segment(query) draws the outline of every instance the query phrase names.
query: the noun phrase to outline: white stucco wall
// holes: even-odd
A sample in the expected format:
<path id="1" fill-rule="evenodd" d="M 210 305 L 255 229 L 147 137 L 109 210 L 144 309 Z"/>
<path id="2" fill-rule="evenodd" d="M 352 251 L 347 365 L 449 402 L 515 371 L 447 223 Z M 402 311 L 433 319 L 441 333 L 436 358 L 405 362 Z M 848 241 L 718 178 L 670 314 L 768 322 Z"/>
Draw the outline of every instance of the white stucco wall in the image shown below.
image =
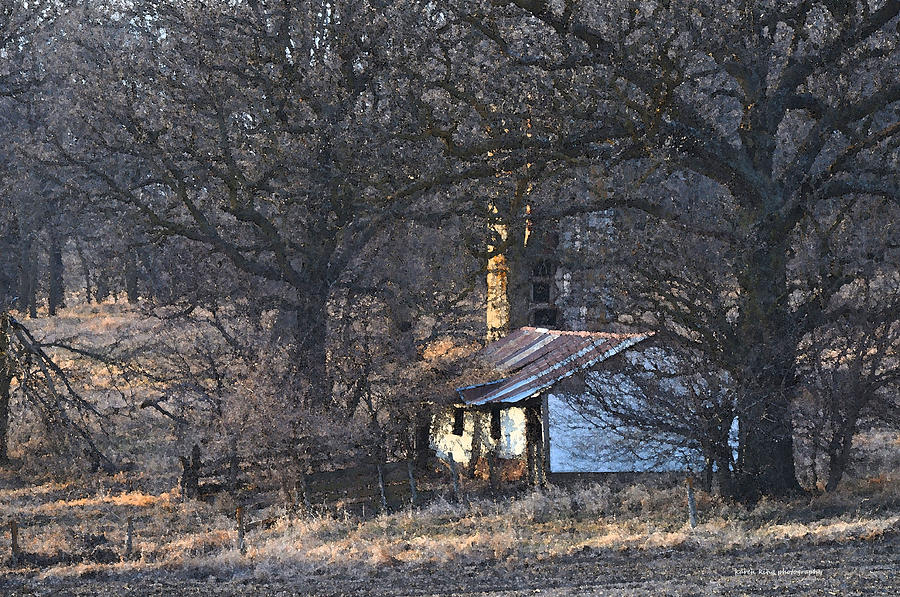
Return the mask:
<path id="1" fill-rule="evenodd" d="M 439 458 L 446 459 L 451 452 L 455 461 L 461 464 L 468 464 L 471 457 L 471 449 L 475 426 L 475 412 L 465 410 L 464 417 L 463 435 L 453 435 L 453 408 L 449 408 L 435 414 L 432 421 L 431 446 Z M 481 412 L 481 431 L 482 453 L 486 453 L 496 447 L 498 448 L 497 457 L 508 459 L 521 457 L 525 450 L 525 411 L 515 406 L 500 410 L 501 437 L 498 441 L 490 438 L 490 426 L 491 416 L 490 412 Z"/>
<path id="2" fill-rule="evenodd" d="M 662 434 L 651 438 L 628 432 L 634 431 L 626 427 L 621 427 L 616 431 L 598 428 L 587 421 L 562 395 L 550 394 L 548 399 L 551 472 L 644 472 L 685 471 L 689 465 L 695 470 L 703 468 L 699 453 L 670 444 Z M 642 438 L 636 441 L 635 436 Z"/>

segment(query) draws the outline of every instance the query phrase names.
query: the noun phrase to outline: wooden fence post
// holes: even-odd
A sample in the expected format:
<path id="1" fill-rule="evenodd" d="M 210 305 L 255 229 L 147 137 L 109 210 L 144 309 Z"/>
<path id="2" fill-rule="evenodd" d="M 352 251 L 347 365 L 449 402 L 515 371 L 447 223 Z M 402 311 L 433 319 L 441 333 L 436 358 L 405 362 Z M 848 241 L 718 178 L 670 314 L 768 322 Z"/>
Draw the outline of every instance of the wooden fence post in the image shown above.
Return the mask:
<path id="1" fill-rule="evenodd" d="M 246 553 L 246 548 L 244 540 L 244 520 L 243 513 L 244 515 L 243 507 L 240 506 L 236 508 L 237 537 L 237 547 L 241 554 Z"/>
<path id="2" fill-rule="evenodd" d="M 693 487 L 693 480 L 691 476 L 688 476 L 686 480 L 687 482 L 687 489 L 689 512 L 689 519 L 691 528 L 695 528 L 698 523 L 697 512 L 695 498 Z"/>
<path id="3" fill-rule="evenodd" d="M 18 523 L 14 520 L 10 520 L 9 525 L 11 544 L 12 564 L 18 564 L 21 559 L 21 553 L 18 541 Z"/>
<path id="4" fill-rule="evenodd" d="M 550 470 L 550 466 L 551 454 L 550 455 L 549 417 L 548 394 L 545 392 L 541 398 L 540 417 L 541 435 L 539 439 L 539 451 L 537 461 L 539 466 L 538 475 L 538 482 L 541 488 L 546 488 L 549 483 L 548 474 Z"/>
<path id="5" fill-rule="evenodd" d="M 448 455 L 453 485 L 454 498 L 456 502 L 460 502 L 460 492 L 458 475 L 457 466 L 452 451 Z"/>
<path id="6" fill-rule="evenodd" d="M 490 466 L 489 474 L 490 472 L 491 489 L 494 491 L 500 491 L 500 486 L 503 480 L 503 472 L 497 465 L 497 451 L 492 450 L 488 457 L 488 466 Z"/>
<path id="7" fill-rule="evenodd" d="M 309 517 L 312 512 L 311 502 L 310 502 L 308 485 L 306 475 L 305 473 L 301 473 L 299 481 L 300 491 L 304 512 L 304 517 Z"/>
<path id="8" fill-rule="evenodd" d="M 124 550 L 124 559 L 127 559 L 131 557 L 133 548 L 133 518 L 129 516 L 126 523 L 126 538 Z"/>
<path id="9" fill-rule="evenodd" d="M 380 495 L 380 500 L 381 510 L 382 514 L 387 514 L 388 508 L 385 489 L 384 474 L 383 468 L 380 462 L 376 466 L 377 472 L 378 484 Z"/>
<path id="10" fill-rule="evenodd" d="M 707 457 L 705 460 L 704 476 L 703 481 L 703 490 L 708 493 L 711 493 L 712 489 L 713 473 L 713 463 L 712 459 Z"/>
<path id="11" fill-rule="evenodd" d="M 415 480 L 414 475 L 414 469 L 412 460 L 407 460 L 407 469 L 410 488 L 411 493 L 410 496 L 410 503 L 412 507 L 415 507 L 417 503 L 417 492 Z"/>
<path id="12" fill-rule="evenodd" d="M 534 443 L 526 439 L 526 455 L 527 477 L 528 485 L 532 486 L 537 484 L 537 480 L 535 473 L 536 464 L 535 461 L 535 448 Z"/>

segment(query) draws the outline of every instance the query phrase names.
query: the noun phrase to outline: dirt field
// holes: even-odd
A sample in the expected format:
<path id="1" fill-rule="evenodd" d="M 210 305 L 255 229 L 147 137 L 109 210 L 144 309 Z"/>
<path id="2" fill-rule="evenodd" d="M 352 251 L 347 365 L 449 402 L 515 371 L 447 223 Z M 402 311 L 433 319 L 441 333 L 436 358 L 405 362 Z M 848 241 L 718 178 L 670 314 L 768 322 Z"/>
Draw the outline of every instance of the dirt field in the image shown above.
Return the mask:
<path id="1" fill-rule="evenodd" d="M 877 540 L 813 545 L 795 541 L 776 548 L 717 553 L 700 550 L 614 550 L 594 551 L 538 561 L 483 562 L 460 566 L 392 566 L 354 577 L 331 576 L 327 573 L 295 579 L 266 582 L 258 578 L 184 578 L 154 574 L 126 578 L 116 577 L 41 580 L 10 577 L 0 580 L 0 592 L 11 597 L 30 595 L 199 595 L 417 595 L 654 595 L 900 595 L 900 535 L 896 531 Z"/>

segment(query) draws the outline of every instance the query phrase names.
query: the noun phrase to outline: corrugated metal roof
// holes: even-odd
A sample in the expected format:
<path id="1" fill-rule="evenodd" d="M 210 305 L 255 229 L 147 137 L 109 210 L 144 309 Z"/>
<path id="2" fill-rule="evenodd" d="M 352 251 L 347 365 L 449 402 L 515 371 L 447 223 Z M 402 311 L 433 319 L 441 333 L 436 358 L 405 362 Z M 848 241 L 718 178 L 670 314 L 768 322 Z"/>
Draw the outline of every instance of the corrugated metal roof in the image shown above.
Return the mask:
<path id="1" fill-rule="evenodd" d="M 551 330 L 541 328 L 523 327 L 490 344 L 480 351 L 477 356 L 491 365 L 504 377 L 484 384 L 457 388 L 457 392 L 465 404 L 476 405 L 502 402 L 513 403 L 530 397 L 578 371 L 586 369 L 651 336 L 654 332 L 632 333 L 583 332 Z"/>

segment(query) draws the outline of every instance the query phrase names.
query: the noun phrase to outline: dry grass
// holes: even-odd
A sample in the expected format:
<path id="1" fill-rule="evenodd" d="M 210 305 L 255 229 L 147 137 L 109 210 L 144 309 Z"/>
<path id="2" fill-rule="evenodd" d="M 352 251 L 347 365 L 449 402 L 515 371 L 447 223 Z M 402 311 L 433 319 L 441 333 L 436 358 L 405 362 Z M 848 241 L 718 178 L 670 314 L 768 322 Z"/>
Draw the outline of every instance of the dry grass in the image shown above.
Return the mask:
<path id="1" fill-rule="evenodd" d="M 687 524 L 683 488 L 662 489 L 640 484 L 613 493 L 604 484 L 571 489 L 551 488 L 508 501 L 478 500 L 464 506 L 439 501 L 416 513 L 400 513 L 364 522 L 346 521 L 332 518 L 298 522 L 264 531 L 250 538 L 253 546 L 242 565 L 262 576 L 298 574 L 321 568 L 369 569 L 373 567 L 438 564 L 504 560 L 544 559 L 578 552 L 587 548 L 603 550 L 703 548 L 714 552 L 773 545 L 800 540 L 811 545 L 833 542 L 862 541 L 900 532 L 900 514 L 895 510 L 863 512 L 858 509 L 858 496 L 848 491 L 830 498 L 829 509 L 837 501 L 846 506 L 844 513 L 830 516 L 823 512 L 821 517 L 805 523 L 817 501 L 802 500 L 786 503 L 761 502 L 755 509 L 726 503 L 701 493 L 701 525 L 691 530 Z M 896 507 L 899 478 L 893 477 L 878 483 L 885 490 L 874 498 L 879 504 Z M 596 511 L 576 506 L 580 503 L 603 504 Z"/>
<path id="2" fill-rule="evenodd" d="M 702 524 L 693 530 L 687 525 L 684 488 L 637 484 L 617 490 L 601 484 L 565 488 L 553 487 L 510 498 L 474 499 L 458 505 L 439 498 L 423 508 L 365 520 L 343 515 L 293 519 L 274 507 L 251 515 L 255 519 L 275 517 L 271 527 L 248 532 L 246 555 L 235 550 L 236 534 L 231 516 L 211 505 L 200 502 L 181 503 L 177 492 L 152 495 L 140 491 L 59 497 L 60 492 L 81 493 L 67 485 L 53 484 L 0 490 L 0 514 L 21 520 L 23 549 L 43 559 L 42 569 L 33 566 L 30 573 L 44 578 L 159 571 L 263 578 L 305 576 L 322 572 L 360 577 L 384 567 L 464 565 L 475 562 L 515 562 L 530 559 L 539 560 L 591 550 L 704 549 L 714 553 L 800 542 L 812 546 L 837 542 L 865 541 L 900 532 L 900 479 L 893 473 L 857 481 L 837 493 L 784 503 L 764 500 L 751 508 L 725 502 L 701 492 L 697 494 Z M 131 515 L 136 521 L 135 558 L 104 563 L 91 560 L 84 539 L 101 537 L 105 547 L 119 554 L 124 543 L 124 520 Z"/>
<path id="3" fill-rule="evenodd" d="M 237 551 L 232 501 L 225 496 L 210 502 L 182 502 L 175 486 L 178 466 L 172 457 L 160 458 L 160 446 L 170 441 L 163 427 L 156 428 L 145 421 L 131 431 L 131 450 L 141 469 L 111 477 L 83 477 L 76 481 L 55 481 L 50 477 L 0 472 L 0 520 L 16 519 L 21 526 L 21 546 L 30 556 L 18 567 L 8 567 L 0 574 L 21 573 L 45 579 L 100 575 L 156 572 L 266 578 L 290 578 L 322 573 L 362 578 L 381 568 L 452 566 L 483 562 L 513 565 L 524 560 L 540 560 L 592 550 L 674 550 L 703 548 L 713 554 L 799 542 L 806 546 L 868 540 L 900 533 L 900 436 L 895 432 L 877 431 L 859 438 L 860 464 L 837 492 L 786 502 L 762 501 L 750 508 L 697 492 L 701 524 L 692 530 L 687 523 L 685 486 L 644 482 L 621 487 L 605 484 L 556 487 L 498 498 L 476 497 L 472 487 L 466 504 L 456 504 L 439 497 L 421 509 L 361 520 L 342 512 L 302 519 L 291 518 L 276 506 L 249 513 L 250 520 L 273 519 L 273 525 L 247 532 L 245 555 Z M 126 306 L 106 305 L 67 312 L 55 320 L 53 333 L 61 337 L 88 329 L 99 344 L 112 336 L 153 333 L 138 325 Z M 135 520 L 134 552 L 131 559 L 119 558 L 125 543 L 125 520 Z M 9 554 L 8 532 L 0 534 L 0 558 Z M 21 442 L 20 448 L 39 449 L 37 437 Z"/>

